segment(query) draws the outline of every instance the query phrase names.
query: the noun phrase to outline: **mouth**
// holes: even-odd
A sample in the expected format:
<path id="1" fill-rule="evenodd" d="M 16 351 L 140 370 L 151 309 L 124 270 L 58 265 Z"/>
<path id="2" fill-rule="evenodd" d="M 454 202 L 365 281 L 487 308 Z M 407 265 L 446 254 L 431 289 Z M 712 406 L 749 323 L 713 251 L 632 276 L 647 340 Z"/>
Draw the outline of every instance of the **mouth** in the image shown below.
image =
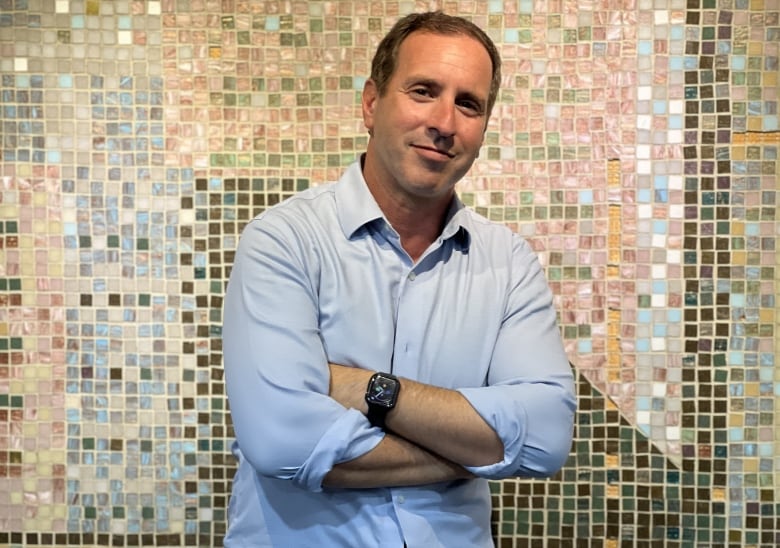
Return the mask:
<path id="1" fill-rule="evenodd" d="M 443 158 L 451 159 L 455 157 L 455 154 L 447 150 L 438 148 L 433 146 L 415 145 L 411 145 L 416 149 L 425 153 L 426 156 L 436 157 Z"/>

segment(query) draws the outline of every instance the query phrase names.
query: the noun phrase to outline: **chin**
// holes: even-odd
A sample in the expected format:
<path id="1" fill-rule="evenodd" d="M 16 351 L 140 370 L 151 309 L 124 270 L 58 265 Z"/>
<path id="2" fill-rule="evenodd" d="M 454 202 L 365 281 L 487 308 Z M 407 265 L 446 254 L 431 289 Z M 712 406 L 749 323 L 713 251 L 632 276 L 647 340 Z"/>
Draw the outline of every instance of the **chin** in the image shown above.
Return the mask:
<path id="1" fill-rule="evenodd" d="M 436 199 L 451 196 L 455 185 L 436 183 L 436 184 L 426 185 L 411 185 L 410 189 L 415 196 L 426 199 Z"/>

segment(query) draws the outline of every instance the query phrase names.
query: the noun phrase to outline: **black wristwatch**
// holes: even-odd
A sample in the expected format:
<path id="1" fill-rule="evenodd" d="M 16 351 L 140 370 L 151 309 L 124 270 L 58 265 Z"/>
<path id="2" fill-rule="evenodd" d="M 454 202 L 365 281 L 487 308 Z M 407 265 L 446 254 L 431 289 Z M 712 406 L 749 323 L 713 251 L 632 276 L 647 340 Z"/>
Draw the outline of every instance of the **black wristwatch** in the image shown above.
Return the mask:
<path id="1" fill-rule="evenodd" d="M 398 378 L 391 374 L 387 373 L 377 372 L 370 379 L 368 383 L 365 398 L 368 405 L 368 411 L 367 418 L 373 426 L 384 428 L 387 413 L 395 407 L 400 390 L 400 382 Z"/>

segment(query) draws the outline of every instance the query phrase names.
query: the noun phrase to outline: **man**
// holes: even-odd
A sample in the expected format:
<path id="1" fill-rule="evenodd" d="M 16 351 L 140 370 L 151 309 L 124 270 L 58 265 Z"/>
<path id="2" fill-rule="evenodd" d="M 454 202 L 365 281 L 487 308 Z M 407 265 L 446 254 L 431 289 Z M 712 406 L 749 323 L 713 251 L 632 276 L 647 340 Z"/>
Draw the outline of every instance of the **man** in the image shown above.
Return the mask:
<path id="1" fill-rule="evenodd" d="M 478 155 L 500 81 L 500 57 L 486 33 L 466 20 L 436 12 L 403 17 L 380 43 L 362 97 L 363 118 L 370 136 L 366 152 L 336 183 L 312 188 L 261 214 L 247 226 L 240 241 L 225 300 L 224 345 L 226 383 L 237 439 L 233 451 L 239 462 L 230 503 L 226 547 L 491 547 L 489 479 L 553 474 L 563 465 L 570 449 L 575 405 L 572 374 L 560 339 L 552 297 L 535 254 L 522 238 L 464 208 L 453 190 Z"/>

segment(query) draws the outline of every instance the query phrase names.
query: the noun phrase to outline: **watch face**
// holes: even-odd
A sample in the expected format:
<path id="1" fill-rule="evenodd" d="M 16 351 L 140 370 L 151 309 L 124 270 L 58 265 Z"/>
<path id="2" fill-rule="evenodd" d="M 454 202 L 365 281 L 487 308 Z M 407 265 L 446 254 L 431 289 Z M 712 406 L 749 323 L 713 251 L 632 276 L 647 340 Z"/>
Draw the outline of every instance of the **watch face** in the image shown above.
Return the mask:
<path id="1" fill-rule="evenodd" d="M 398 383 L 394 379 L 378 376 L 372 383 L 366 398 L 372 403 L 389 407 L 393 405 L 397 394 Z"/>

